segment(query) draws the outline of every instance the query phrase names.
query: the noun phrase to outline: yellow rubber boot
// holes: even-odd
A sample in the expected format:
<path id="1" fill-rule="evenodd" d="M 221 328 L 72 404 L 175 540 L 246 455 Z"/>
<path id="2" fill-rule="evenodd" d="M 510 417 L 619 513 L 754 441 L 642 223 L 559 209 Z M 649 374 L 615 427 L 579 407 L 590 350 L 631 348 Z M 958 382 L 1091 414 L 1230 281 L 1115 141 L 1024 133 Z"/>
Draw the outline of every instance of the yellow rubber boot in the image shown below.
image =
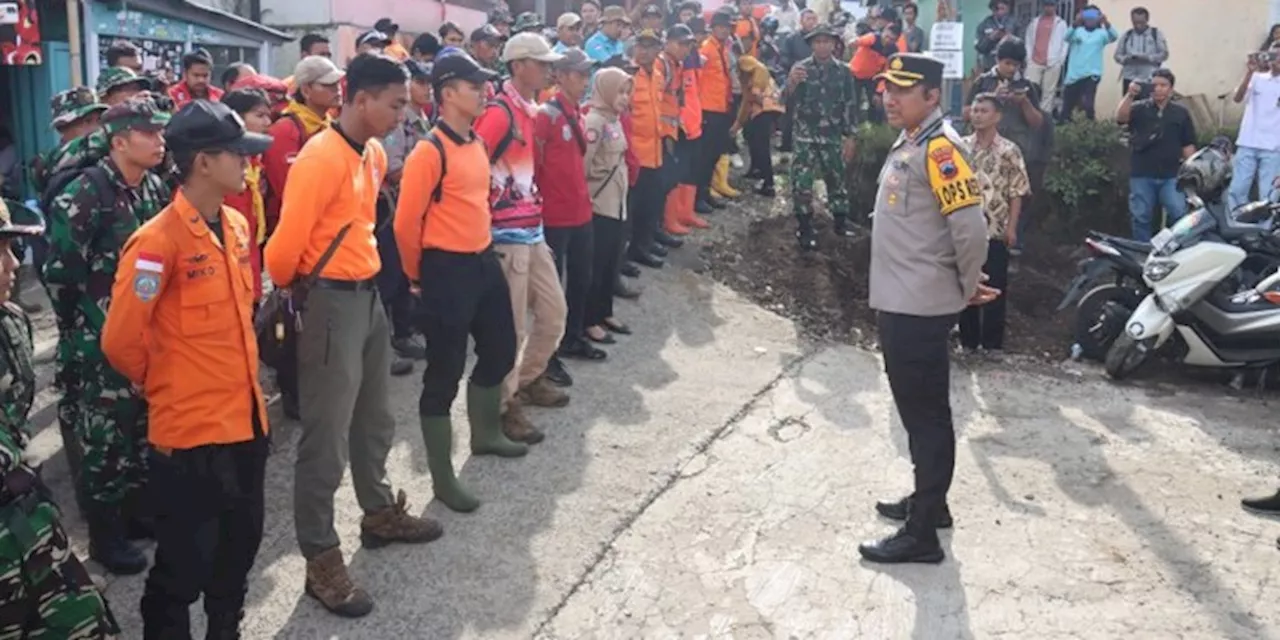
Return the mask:
<path id="1" fill-rule="evenodd" d="M 729 159 L 728 155 L 722 155 L 717 162 L 713 176 L 711 187 L 714 193 L 724 198 L 734 199 L 738 197 L 742 194 L 730 185 L 728 181 Z"/>

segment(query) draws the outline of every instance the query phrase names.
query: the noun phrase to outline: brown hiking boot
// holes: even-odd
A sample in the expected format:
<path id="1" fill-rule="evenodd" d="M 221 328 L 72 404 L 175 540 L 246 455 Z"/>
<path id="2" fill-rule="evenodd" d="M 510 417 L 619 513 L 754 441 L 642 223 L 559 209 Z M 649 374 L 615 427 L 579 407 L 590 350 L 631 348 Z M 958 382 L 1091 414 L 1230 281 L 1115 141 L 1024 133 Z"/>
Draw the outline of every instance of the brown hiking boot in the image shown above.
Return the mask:
<path id="1" fill-rule="evenodd" d="M 407 494 L 402 490 L 398 490 L 396 503 L 364 516 L 361 522 L 361 537 L 363 545 L 367 548 L 379 548 L 395 542 L 412 543 L 428 543 L 443 536 L 443 529 L 439 523 L 429 518 L 413 516 L 407 513 Z"/>
<path id="2" fill-rule="evenodd" d="M 517 397 L 519 401 L 533 406 L 553 408 L 560 408 L 568 405 L 570 401 L 569 395 L 557 387 L 544 376 L 541 376 L 518 392 Z"/>
<path id="3" fill-rule="evenodd" d="M 365 591 L 354 586 L 349 577 L 340 548 L 335 546 L 307 561 L 305 589 L 306 594 L 316 599 L 329 611 L 340 616 L 350 618 L 364 617 L 373 610 L 373 601 Z"/>
<path id="4" fill-rule="evenodd" d="M 509 404 L 507 411 L 502 415 L 502 427 L 504 435 L 510 440 L 531 445 L 544 441 L 545 435 L 532 424 L 523 412 L 522 405 L 519 400 L 512 400 Z"/>

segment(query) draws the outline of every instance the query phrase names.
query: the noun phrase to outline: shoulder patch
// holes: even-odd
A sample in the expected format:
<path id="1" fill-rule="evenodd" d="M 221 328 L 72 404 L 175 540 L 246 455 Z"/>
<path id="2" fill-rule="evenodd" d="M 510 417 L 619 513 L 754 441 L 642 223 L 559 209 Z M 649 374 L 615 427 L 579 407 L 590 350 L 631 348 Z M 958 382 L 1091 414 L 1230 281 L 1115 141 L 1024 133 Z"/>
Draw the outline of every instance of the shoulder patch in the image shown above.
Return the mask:
<path id="1" fill-rule="evenodd" d="M 159 271 L 145 271 L 139 270 L 135 276 L 133 283 L 133 289 L 135 294 L 138 299 L 145 303 L 149 302 L 154 299 L 159 290 L 160 280 L 161 277 Z"/>
<path id="2" fill-rule="evenodd" d="M 940 212 L 944 217 L 966 207 L 982 205 L 981 187 L 976 176 L 963 155 L 962 148 L 958 148 L 946 135 L 933 138 L 929 141 L 927 151 L 927 166 L 930 186 L 938 202 Z"/>

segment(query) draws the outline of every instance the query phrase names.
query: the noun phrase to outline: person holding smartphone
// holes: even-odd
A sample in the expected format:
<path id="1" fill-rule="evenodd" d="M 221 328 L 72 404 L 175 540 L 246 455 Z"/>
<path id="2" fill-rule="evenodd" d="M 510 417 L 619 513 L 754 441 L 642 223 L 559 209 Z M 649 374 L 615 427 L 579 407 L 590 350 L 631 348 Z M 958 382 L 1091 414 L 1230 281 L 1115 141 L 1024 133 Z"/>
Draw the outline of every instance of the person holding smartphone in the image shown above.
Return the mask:
<path id="1" fill-rule="evenodd" d="M 1280 55 L 1280 43 L 1274 43 L 1265 57 L 1254 54 L 1249 55 L 1245 73 L 1232 97 L 1237 104 L 1246 104 L 1237 139 L 1237 152 L 1233 161 L 1233 176 L 1228 192 L 1228 205 L 1233 209 L 1248 202 L 1255 178 L 1264 196 L 1280 174 Z"/>

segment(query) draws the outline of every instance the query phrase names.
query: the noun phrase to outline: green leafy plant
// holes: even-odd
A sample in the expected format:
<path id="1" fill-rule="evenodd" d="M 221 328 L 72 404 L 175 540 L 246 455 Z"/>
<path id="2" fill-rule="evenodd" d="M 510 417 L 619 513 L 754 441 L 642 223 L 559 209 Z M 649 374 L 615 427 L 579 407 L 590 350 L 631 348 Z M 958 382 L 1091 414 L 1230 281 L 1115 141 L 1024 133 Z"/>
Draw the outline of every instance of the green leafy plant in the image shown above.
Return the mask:
<path id="1" fill-rule="evenodd" d="M 1055 139 L 1044 181 L 1044 195 L 1036 201 L 1042 222 L 1041 227 L 1052 235 L 1064 235 L 1073 240 L 1086 230 L 1121 231 L 1127 227 L 1127 196 L 1129 151 L 1121 128 L 1113 122 L 1078 119 L 1055 127 Z"/>

